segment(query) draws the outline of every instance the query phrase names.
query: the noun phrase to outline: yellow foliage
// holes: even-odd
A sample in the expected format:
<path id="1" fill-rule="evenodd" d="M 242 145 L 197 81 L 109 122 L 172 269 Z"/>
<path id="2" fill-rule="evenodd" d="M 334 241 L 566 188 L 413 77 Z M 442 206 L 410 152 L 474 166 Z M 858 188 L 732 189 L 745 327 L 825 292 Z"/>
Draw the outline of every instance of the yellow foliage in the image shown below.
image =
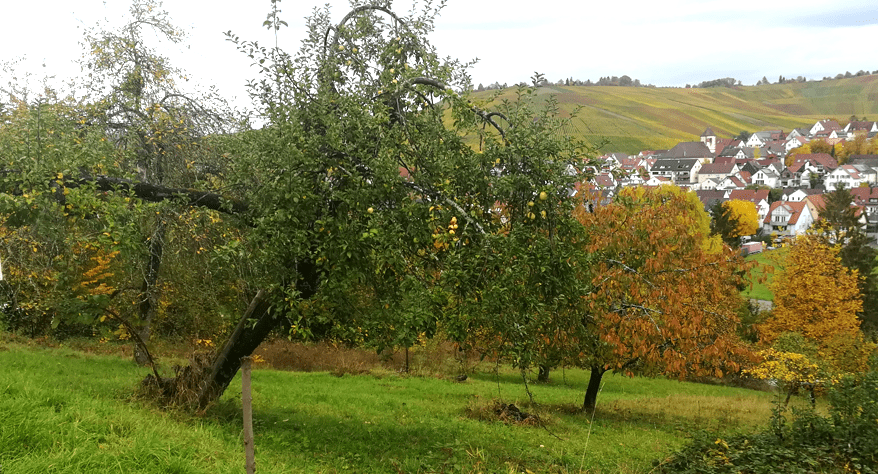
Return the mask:
<path id="1" fill-rule="evenodd" d="M 744 370 L 745 374 L 761 379 L 774 379 L 789 386 L 793 386 L 815 382 L 819 377 L 819 366 L 802 354 L 794 352 L 780 351 L 771 348 L 757 352 L 757 355 L 764 360 L 755 367 Z"/>
<path id="2" fill-rule="evenodd" d="M 753 235 L 758 231 L 759 225 L 759 216 L 755 204 L 749 201 L 739 200 L 730 200 L 722 203 L 723 213 L 726 215 L 728 222 L 734 224 L 731 237 L 737 237 Z"/>
<path id="3" fill-rule="evenodd" d="M 799 332 L 808 340 L 821 344 L 841 334 L 852 334 L 859 330 L 858 312 L 862 310 L 862 300 L 859 293 L 857 271 L 845 268 L 840 261 L 838 248 L 825 245 L 812 235 L 798 237 L 785 257 L 783 269 L 773 280 L 771 288 L 775 296 L 775 305 L 771 318 L 759 327 L 760 336 L 764 342 L 770 343 L 781 334 L 788 332 Z"/>
<path id="4" fill-rule="evenodd" d="M 791 166 L 795 161 L 795 155 L 800 154 L 811 154 L 812 152 L 811 148 L 809 144 L 805 144 L 801 146 L 793 149 L 787 154 L 784 162 L 786 166 Z"/>
<path id="5" fill-rule="evenodd" d="M 79 254 L 88 256 L 88 261 L 87 268 L 90 264 L 91 268 L 86 269 L 82 272 L 78 285 L 79 289 L 83 290 L 85 294 L 94 296 L 101 295 L 109 295 L 115 292 L 116 288 L 109 283 L 115 274 L 112 268 L 115 258 L 119 255 L 119 251 L 115 250 L 107 252 L 90 244 L 86 244 L 76 249 Z"/>

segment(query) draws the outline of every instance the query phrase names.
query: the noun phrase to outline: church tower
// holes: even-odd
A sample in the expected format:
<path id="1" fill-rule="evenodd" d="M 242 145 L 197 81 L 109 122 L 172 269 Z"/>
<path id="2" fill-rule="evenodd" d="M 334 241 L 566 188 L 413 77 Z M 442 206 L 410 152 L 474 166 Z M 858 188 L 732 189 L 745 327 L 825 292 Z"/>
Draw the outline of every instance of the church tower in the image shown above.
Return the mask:
<path id="1" fill-rule="evenodd" d="M 716 140 L 717 138 L 714 132 L 708 127 L 701 135 L 700 138 L 701 142 L 707 146 L 711 153 L 716 154 Z"/>

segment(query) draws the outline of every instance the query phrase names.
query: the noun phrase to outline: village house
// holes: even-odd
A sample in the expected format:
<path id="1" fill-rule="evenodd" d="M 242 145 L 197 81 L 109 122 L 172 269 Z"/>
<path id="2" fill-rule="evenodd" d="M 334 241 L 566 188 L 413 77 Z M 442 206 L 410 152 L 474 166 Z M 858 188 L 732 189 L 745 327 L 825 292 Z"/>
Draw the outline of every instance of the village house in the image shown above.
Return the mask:
<path id="1" fill-rule="evenodd" d="M 805 233 L 814 221 L 813 215 L 806 202 L 777 201 L 772 203 L 767 214 L 763 220 L 763 230 L 768 233 L 777 233 L 778 235 L 793 236 Z"/>
<path id="2" fill-rule="evenodd" d="M 715 190 L 705 190 L 703 189 L 695 191 L 697 196 L 704 206 L 705 211 L 709 212 L 717 202 L 723 202 L 727 200 L 729 195 L 729 191 Z"/>
<path id="3" fill-rule="evenodd" d="M 710 180 L 714 182 L 713 187 L 715 188 L 717 183 L 727 176 L 737 173 L 740 169 L 738 165 L 732 161 L 729 162 L 703 164 L 698 172 L 697 179 L 698 183 L 703 185 L 705 181 Z"/>
<path id="4" fill-rule="evenodd" d="M 808 132 L 808 136 L 811 137 L 815 136 L 821 132 L 828 132 L 834 130 L 839 131 L 843 128 L 834 120 L 822 120 L 817 122 L 810 128 Z"/>
<path id="5" fill-rule="evenodd" d="M 806 144 L 811 141 L 807 137 L 798 135 L 794 136 L 791 135 L 785 143 L 784 147 L 787 153 L 791 150 L 802 146 Z"/>
<path id="6" fill-rule="evenodd" d="M 838 163 L 833 157 L 826 153 L 814 153 L 810 154 L 798 154 L 794 156 L 793 164 L 789 168 L 801 168 L 794 166 L 800 163 L 808 164 L 821 178 L 827 173 L 830 173 L 838 167 Z M 806 167 L 805 169 L 795 169 L 794 171 L 799 172 L 804 184 L 808 170 Z"/>
<path id="7" fill-rule="evenodd" d="M 704 142 L 680 142 L 672 148 L 658 157 L 660 159 L 695 159 L 699 160 L 704 164 L 713 162 L 714 154 Z"/>
<path id="8" fill-rule="evenodd" d="M 878 122 L 858 121 L 851 121 L 841 130 L 845 133 L 847 140 L 853 140 L 859 132 L 860 133 L 865 134 L 868 139 L 878 135 Z"/>
<path id="9" fill-rule="evenodd" d="M 820 219 L 820 214 L 825 208 L 825 194 L 822 193 L 808 194 L 801 202 L 805 204 L 808 208 L 811 213 L 812 217 L 815 222 Z"/>
<path id="10" fill-rule="evenodd" d="M 800 175 L 792 171 L 788 168 L 784 168 L 781 172 L 779 176 L 779 187 L 784 188 L 793 188 L 801 186 L 801 182 Z"/>
<path id="11" fill-rule="evenodd" d="M 798 189 L 786 188 L 782 190 L 781 198 L 780 199 L 784 201 L 799 202 L 803 201 L 807 196 L 823 193 L 823 189 Z"/>
<path id="12" fill-rule="evenodd" d="M 765 131 L 762 131 L 752 134 L 746 142 L 745 145 L 749 147 L 757 147 L 761 148 L 773 143 L 782 142 L 786 136 L 782 130 L 769 130 Z"/>
<path id="13" fill-rule="evenodd" d="M 675 183 L 669 177 L 665 176 L 660 176 L 652 175 L 648 180 L 643 183 L 644 186 L 651 186 L 672 185 Z"/>
<path id="14" fill-rule="evenodd" d="M 734 175 L 728 176 L 718 183 L 715 189 L 720 190 L 728 190 L 743 189 L 750 184 L 749 180 L 744 177 L 744 172 L 739 172 Z"/>
<path id="15" fill-rule="evenodd" d="M 864 209 L 864 213 L 866 218 L 867 233 L 874 233 L 878 232 L 878 188 L 866 187 L 859 187 L 850 190 L 854 199 L 854 203 Z"/>
<path id="16" fill-rule="evenodd" d="M 659 158 L 653 165 L 650 171 L 651 177 L 661 177 L 668 178 L 673 184 L 691 184 L 696 177 L 703 164 L 699 158 L 685 159 Z"/>
<path id="17" fill-rule="evenodd" d="M 864 165 L 855 165 L 847 164 L 840 166 L 831 172 L 826 174 L 824 178 L 824 185 L 826 189 L 831 190 L 837 189 L 841 186 L 850 189 L 858 187 L 864 184 L 876 184 L 876 174 L 875 170 Z"/>
<path id="18" fill-rule="evenodd" d="M 757 172 L 752 175 L 751 182 L 759 186 L 767 186 L 771 188 L 779 187 L 780 176 L 772 167 L 767 167 L 757 171 Z"/>
<path id="19" fill-rule="evenodd" d="M 850 155 L 848 158 L 847 164 L 860 165 L 865 165 L 873 169 L 878 170 L 878 155 L 867 155 L 858 154 L 854 155 Z"/>

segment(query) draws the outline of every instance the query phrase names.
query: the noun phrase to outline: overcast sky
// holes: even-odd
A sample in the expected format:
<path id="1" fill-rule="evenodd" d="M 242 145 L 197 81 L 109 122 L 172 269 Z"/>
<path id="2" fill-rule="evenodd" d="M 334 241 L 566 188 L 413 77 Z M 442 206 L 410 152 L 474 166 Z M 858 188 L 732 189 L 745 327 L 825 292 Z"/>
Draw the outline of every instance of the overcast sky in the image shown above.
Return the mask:
<path id="1" fill-rule="evenodd" d="M 779 77 L 817 79 L 849 71 L 878 70 L 875 42 L 878 37 L 878 3 L 801 0 L 794 2 L 767 0 L 710 1 L 696 0 L 559 1 L 549 2 L 513 0 L 448 0 L 431 39 L 440 54 L 465 60 L 480 58 L 471 73 L 475 84 L 527 82 L 536 70 L 552 81 L 570 77 L 583 80 L 626 75 L 655 86 L 683 86 L 717 78 L 734 77 L 748 86 L 765 76 L 774 83 Z M 246 102 L 245 81 L 255 75 L 247 57 L 237 52 L 221 33 L 230 29 L 240 37 L 273 44 L 273 37 L 261 26 L 269 10 L 270 0 L 168 0 L 163 4 L 174 22 L 188 32 L 188 49 L 164 52 L 202 85 L 216 85 L 228 97 L 238 96 L 237 104 Z M 80 69 L 72 62 L 83 54 L 79 43 L 84 29 L 105 18 L 114 26 L 122 25 L 127 12 L 128 1 L 70 0 L 8 1 L 3 10 L 5 20 L 0 28 L 0 60 L 28 59 L 16 68 L 40 75 L 75 76 Z M 304 33 L 304 17 L 327 0 L 285 0 L 280 3 L 281 17 L 291 26 L 280 31 L 280 46 L 295 52 Z M 330 0 L 334 20 L 340 20 L 348 10 L 348 1 Z M 397 12 L 404 13 L 412 2 L 397 2 Z"/>

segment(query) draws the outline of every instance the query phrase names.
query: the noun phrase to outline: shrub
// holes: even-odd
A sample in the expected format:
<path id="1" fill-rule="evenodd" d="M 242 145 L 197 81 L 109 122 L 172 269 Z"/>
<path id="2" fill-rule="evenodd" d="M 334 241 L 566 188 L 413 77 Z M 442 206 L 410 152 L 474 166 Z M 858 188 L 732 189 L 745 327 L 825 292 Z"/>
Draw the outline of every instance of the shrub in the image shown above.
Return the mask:
<path id="1" fill-rule="evenodd" d="M 726 439 L 706 433 L 697 434 L 687 447 L 662 462 L 657 462 L 656 473 L 774 473 L 849 472 L 878 473 L 878 371 L 862 375 L 845 377 L 831 389 L 828 396 L 831 407 L 827 416 L 820 415 L 813 409 L 793 410 L 788 420 L 785 406 L 778 404 L 771 418 L 769 429 L 754 435 L 737 435 Z"/>

